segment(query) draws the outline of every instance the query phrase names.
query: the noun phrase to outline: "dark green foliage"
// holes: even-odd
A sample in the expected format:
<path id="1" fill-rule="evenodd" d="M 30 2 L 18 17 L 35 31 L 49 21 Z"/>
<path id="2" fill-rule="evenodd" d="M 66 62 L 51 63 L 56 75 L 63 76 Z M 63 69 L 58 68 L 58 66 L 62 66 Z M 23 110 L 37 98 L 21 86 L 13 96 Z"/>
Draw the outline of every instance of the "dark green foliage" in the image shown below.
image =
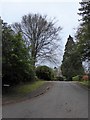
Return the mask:
<path id="1" fill-rule="evenodd" d="M 50 68 L 46 66 L 40 66 L 36 68 L 36 74 L 38 78 L 46 80 L 53 80 L 54 76 L 53 70 Z"/>
<path id="2" fill-rule="evenodd" d="M 69 37 L 65 47 L 65 50 L 62 63 L 61 67 L 62 73 L 66 78 L 68 80 L 72 80 L 72 77 L 78 75 L 78 73 L 81 74 L 83 73 L 83 69 L 81 59 L 79 54 L 76 50 L 76 46 L 74 42 L 72 37 L 70 35 Z"/>
<path id="3" fill-rule="evenodd" d="M 74 81 L 81 81 L 82 79 L 82 75 L 78 75 L 76 76 L 75 76 L 71 79 Z"/>
<path id="4" fill-rule="evenodd" d="M 79 8 L 80 13 L 77 13 L 82 16 L 82 19 L 81 20 L 83 21 L 82 25 L 90 23 L 90 1 L 86 2 L 80 2 L 81 8 Z"/>
<path id="5" fill-rule="evenodd" d="M 36 80 L 35 79 L 35 73 L 34 66 L 33 66 L 30 64 L 26 66 L 26 70 L 25 68 L 23 72 L 24 77 L 23 82 L 28 82 Z"/>
<path id="6" fill-rule="evenodd" d="M 86 2 L 80 2 L 81 8 L 79 9 L 79 13 L 77 13 L 81 16 L 82 16 L 81 22 L 78 29 L 76 33 L 77 46 L 77 50 L 80 54 L 82 59 L 82 61 L 88 61 L 86 62 L 90 63 L 90 1 Z M 90 64 L 88 64 L 88 72 L 90 75 Z"/>
<path id="7" fill-rule="evenodd" d="M 89 27 L 88 25 L 84 25 L 83 28 L 81 25 L 80 28 L 79 27 L 76 34 L 77 46 L 77 50 L 81 55 L 82 61 L 86 60 L 90 60 L 90 31 L 88 31 L 87 27 Z M 89 28 L 89 29 L 90 29 L 90 28 Z"/>
<path id="8" fill-rule="evenodd" d="M 64 78 L 60 76 L 59 76 L 55 78 L 57 79 L 55 80 L 60 81 L 64 81 Z"/>
<path id="9" fill-rule="evenodd" d="M 32 64 L 31 66 L 31 61 L 28 48 L 26 46 L 24 40 L 23 40 L 21 35 L 20 33 L 16 34 L 15 33 L 7 24 L 2 23 L 2 45 L 3 43 L 2 52 L 2 83 L 5 84 L 13 85 L 18 84 L 21 82 L 23 82 L 30 81 L 34 79 L 34 72 Z"/>
<path id="10" fill-rule="evenodd" d="M 80 13 L 78 14 L 82 16 L 82 20 L 81 18 L 82 22 L 79 27 L 77 31 L 76 38 L 78 42 L 77 46 L 78 44 L 78 51 L 81 53 L 82 57 L 83 60 L 87 59 L 90 60 L 90 1 L 88 2 L 81 2 L 80 5 L 81 3 L 81 8 L 79 9 Z"/>

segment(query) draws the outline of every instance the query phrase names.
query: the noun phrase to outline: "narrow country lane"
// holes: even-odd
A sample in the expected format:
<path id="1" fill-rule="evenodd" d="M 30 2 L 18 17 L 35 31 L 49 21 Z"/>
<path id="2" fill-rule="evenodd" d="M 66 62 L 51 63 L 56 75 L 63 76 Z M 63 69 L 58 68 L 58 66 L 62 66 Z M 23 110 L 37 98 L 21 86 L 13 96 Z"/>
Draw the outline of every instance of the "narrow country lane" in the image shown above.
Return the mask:
<path id="1" fill-rule="evenodd" d="M 88 90 L 87 90 L 82 87 L 78 85 L 74 82 L 64 82 L 57 81 L 52 83 L 54 84 L 52 88 L 44 94 L 32 99 L 29 99 L 25 101 L 17 103 L 5 105 L 3 107 L 3 118 L 88 118 Z"/>

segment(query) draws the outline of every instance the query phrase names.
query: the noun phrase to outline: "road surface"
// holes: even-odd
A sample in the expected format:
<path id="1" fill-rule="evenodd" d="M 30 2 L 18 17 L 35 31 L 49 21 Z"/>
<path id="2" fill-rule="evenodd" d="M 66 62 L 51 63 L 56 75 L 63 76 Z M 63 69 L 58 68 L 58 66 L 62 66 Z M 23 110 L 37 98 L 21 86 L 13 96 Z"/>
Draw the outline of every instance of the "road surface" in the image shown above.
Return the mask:
<path id="1" fill-rule="evenodd" d="M 3 106 L 3 118 L 88 118 L 88 90 L 80 86 L 73 82 L 63 82 L 55 81 L 57 82 L 53 82 L 53 87 L 48 91 L 44 94 L 39 96 L 40 97 L 34 97 L 36 98 L 26 100 L 22 102 L 11 104 L 10 104 Z"/>

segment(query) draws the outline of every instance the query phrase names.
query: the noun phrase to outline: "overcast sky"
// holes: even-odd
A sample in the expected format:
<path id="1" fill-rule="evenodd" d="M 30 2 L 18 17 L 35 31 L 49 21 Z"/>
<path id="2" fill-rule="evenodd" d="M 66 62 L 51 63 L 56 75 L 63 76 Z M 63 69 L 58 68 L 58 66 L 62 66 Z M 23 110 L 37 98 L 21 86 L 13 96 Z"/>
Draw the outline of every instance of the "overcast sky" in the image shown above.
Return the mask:
<path id="1" fill-rule="evenodd" d="M 30 13 L 39 13 L 43 15 L 47 15 L 49 19 L 55 17 L 58 22 L 57 21 L 57 25 L 62 27 L 63 29 L 60 34 L 62 39 L 61 44 L 64 51 L 64 47 L 66 42 L 69 35 L 70 34 L 73 38 L 75 33 L 74 27 L 75 28 L 77 28 L 79 24 L 78 20 L 79 18 L 78 14 L 77 16 L 78 11 L 79 13 L 78 8 L 80 8 L 79 2 L 82 2 L 79 0 L 46 0 L 48 1 L 44 0 L 2 0 L 0 3 L 0 14 L 2 15 L 0 15 L 3 20 L 8 23 L 11 24 L 15 22 L 20 22 L 23 15 Z M 62 59 L 62 56 L 61 57 Z"/>

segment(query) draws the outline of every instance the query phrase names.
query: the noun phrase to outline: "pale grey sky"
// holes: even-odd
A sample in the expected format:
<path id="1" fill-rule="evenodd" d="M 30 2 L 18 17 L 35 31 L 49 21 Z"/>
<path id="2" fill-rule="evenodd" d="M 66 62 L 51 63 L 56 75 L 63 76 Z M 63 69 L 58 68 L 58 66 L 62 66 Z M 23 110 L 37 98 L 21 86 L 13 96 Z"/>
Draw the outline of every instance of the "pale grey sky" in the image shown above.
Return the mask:
<path id="1" fill-rule="evenodd" d="M 79 2 L 82 2 L 79 0 L 67 0 L 67 3 L 66 0 L 50 0 L 46 1 L 44 0 L 44 2 L 41 2 L 41 0 L 37 0 L 37 2 L 34 0 L 31 1 L 27 0 L 13 0 L 13 2 L 10 0 L 2 0 L 2 2 L 0 2 L 1 6 L 0 5 L 0 10 L 1 18 L 6 22 L 10 24 L 14 23 L 15 22 L 20 22 L 23 15 L 30 13 L 39 13 L 43 15 L 47 15 L 49 19 L 55 17 L 57 21 L 58 19 L 57 25 L 62 27 L 63 29 L 60 34 L 60 35 L 62 39 L 61 44 L 64 51 L 64 46 L 66 42 L 67 38 L 69 34 L 73 37 L 75 32 L 76 31 L 72 28 L 77 28 L 79 24 L 78 20 L 79 18 L 78 14 L 77 16 L 78 11 L 79 13 L 78 8 L 80 8 Z M 61 58 L 62 60 L 62 55 Z"/>

